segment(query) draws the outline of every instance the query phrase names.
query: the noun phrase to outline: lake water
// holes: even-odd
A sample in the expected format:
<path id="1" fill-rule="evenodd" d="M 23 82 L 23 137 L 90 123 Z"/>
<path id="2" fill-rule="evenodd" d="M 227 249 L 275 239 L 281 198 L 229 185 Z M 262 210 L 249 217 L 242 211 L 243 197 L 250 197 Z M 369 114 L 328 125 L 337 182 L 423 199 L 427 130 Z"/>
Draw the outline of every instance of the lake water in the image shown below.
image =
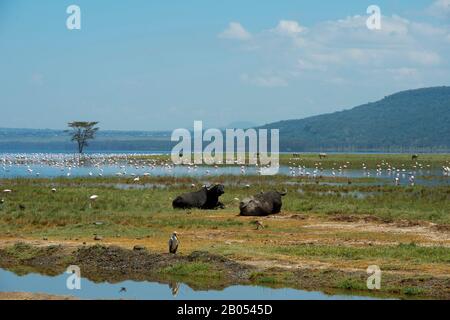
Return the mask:
<path id="1" fill-rule="evenodd" d="M 130 177 L 150 175 L 155 176 L 192 176 L 196 177 L 205 176 L 230 175 L 260 175 L 258 167 L 253 166 L 223 166 L 215 167 L 174 166 L 170 164 L 129 163 L 126 158 L 127 154 L 103 154 L 91 155 L 94 160 L 82 165 L 74 164 L 74 156 L 70 154 L 1 154 L 0 159 L 0 178 L 31 177 L 43 177 L 47 178 L 58 177 L 109 176 L 125 176 Z M 300 176 L 313 178 L 318 176 L 331 177 L 358 178 L 369 177 L 381 179 L 381 183 L 394 184 L 394 179 L 398 178 L 398 184 L 403 185 L 410 185 L 412 176 L 415 184 L 426 185 L 450 185 L 450 177 L 444 177 L 442 170 L 434 170 L 426 169 L 394 171 L 369 169 L 355 169 L 333 170 L 329 169 L 319 170 L 312 168 L 304 168 L 281 166 L 279 170 L 280 175 Z M 118 157 L 118 161 L 111 161 L 111 157 Z"/>
<path id="2" fill-rule="evenodd" d="M 162 166 L 138 168 L 130 165 L 121 166 L 117 165 L 107 165 L 99 167 L 94 166 L 72 167 L 58 167 L 46 165 L 13 165 L 11 166 L 0 167 L 0 178 L 30 178 L 41 177 L 45 178 L 64 177 L 110 176 L 126 176 L 130 177 L 147 175 L 154 176 L 192 176 L 196 177 L 205 176 L 230 175 L 259 175 L 257 169 L 253 167 L 247 167 L 242 174 L 241 168 L 236 166 L 230 167 L 223 166 L 216 169 L 214 168 L 199 167 L 195 169 L 179 166 L 169 168 Z M 372 177 L 381 179 L 381 183 L 393 184 L 397 173 L 391 173 L 384 171 L 380 173 L 375 170 L 345 170 L 338 172 L 331 170 L 325 170 L 318 172 L 314 172 L 314 169 L 306 168 L 301 171 L 297 170 L 292 171 L 288 166 L 281 166 L 279 170 L 279 175 L 287 175 L 306 176 L 313 178 L 317 176 L 355 178 Z M 422 170 L 424 171 L 404 172 L 398 173 L 399 181 L 400 185 L 406 185 L 410 184 L 410 176 L 414 175 L 416 184 L 425 185 L 450 185 L 450 178 L 442 177 L 442 173 L 438 170 Z"/>
<path id="3" fill-rule="evenodd" d="M 256 286 L 244 286 L 240 285 L 232 286 L 222 290 L 195 291 L 185 284 L 173 283 L 169 285 L 155 282 L 146 282 L 126 281 L 114 284 L 108 283 L 95 283 L 82 277 L 81 282 L 81 290 L 71 290 L 67 289 L 66 282 L 70 274 L 64 274 L 53 277 L 36 274 L 31 274 L 19 276 L 12 272 L 0 268 L 0 292 L 20 292 L 43 293 L 54 295 L 74 296 L 83 299 L 126 299 L 149 300 L 169 300 L 173 299 L 186 300 L 204 299 L 209 300 L 243 300 L 247 299 L 266 300 L 301 300 L 305 299 L 312 300 L 361 300 L 374 299 L 370 297 L 343 295 L 328 295 L 321 292 L 310 292 L 292 289 L 274 289 Z M 122 288 L 126 288 L 125 292 L 121 291 Z"/>

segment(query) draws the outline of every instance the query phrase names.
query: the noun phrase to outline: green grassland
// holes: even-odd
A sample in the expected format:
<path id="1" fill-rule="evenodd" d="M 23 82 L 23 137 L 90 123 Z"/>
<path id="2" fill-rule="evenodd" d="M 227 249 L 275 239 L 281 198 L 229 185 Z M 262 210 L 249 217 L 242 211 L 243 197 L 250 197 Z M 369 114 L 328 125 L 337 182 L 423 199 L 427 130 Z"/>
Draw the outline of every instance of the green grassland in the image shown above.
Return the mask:
<path id="1" fill-rule="evenodd" d="M 6 179 L 0 179 L 0 190 L 11 189 L 11 193 L 0 194 L 4 201 L 0 206 L 0 238 L 9 243 L 16 241 L 40 241 L 80 246 L 93 244 L 116 245 L 131 249 L 136 244 L 144 245 L 151 252 L 165 254 L 169 235 L 174 229 L 180 233 L 181 244 L 179 254 L 184 257 L 198 250 L 240 262 L 251 262 L 258 266 L 246 280 L 251 283 L 276 287 L 290 287 L 311 289 L 330 288 L 334 290 L 364 290 L 364 272 L 368 265 L 378 264 L 387 272 L 384 293 L 407 296 L 448 297 L 450 254 L 448 233 L 450 229 L 450 186 L 396 186 L 383 184 L 376 178 L 360 178 L 350 179 L 339 177 L 239 176 L 222 175 L 211 177 L 143 177 L 137 182 L 125 177 L 109 177 Z M 199 189 L 203 184 L 224 183 L 226 192 L 221 199 L 226 206 L 225 210 L 174 210 L 170 203 L 179 194 Z M 270 190 L 285 190 L 289 193 L 283 199 L 283 210 L 280 215 L 264 218 L 239 217 L 239 200 L 256 193 Z M 186 281 L 194 277 L 214 282 L 230 281 L 224 269 L 219 272 L 207 261 L 195 260 L 163 266 L 158 272 L 158 277 Z M 6 250 L 6 254 L 26 262 L 37 253 L 33 247 L 23 250 L 13 247 Z M 444 164 L 446 157 L 435 155 L 428 160 L 436 167 Z M 408 161 L 398 155 L 384 159 L 390 163 Z M 375 166 L 380 159 L 364 157 L 365 164 Z M 329 161 L 358 162 L 362 159 L 338 158 Z M 264 223 L 264 230 L 256 230 L 254 222 L 259 219 Z M 96 201 L 89 200 L 90 195 L 99 195 Z M 95 235 L 102 236 L 100 241 L 93 240 Z M 310 154 L 308 161 L 317 161 Z M 361 270 L 357 274 L 347 270 Z M 297 270 L 291 266 L 303 266 Z"/>
<path id="2" fill-rule="evenodd" d="M 221 176 L 212 178 L 182 178 L 144 177 L 137 183 L 131 183 L 125 178 L 87 178 L 23 179 L 0 180 L 0 187 L 12 189 L 13 193 L 3 195 L 4 202 L 0 207 L 0 231 L 25 235 L 32 234 L 53 234 L 79 236 L 90 234 L 96 229 L 95 221 L 103 221 L 103 232 L 109 235 L 117 233 L 138 236 L 158 231 L 161 226 L 177 228 L 214 227 L 234 227 L 242 223 L 236 216 L 238 212 L 238 200 L 259 192 L 271 190 L 287 190 L 288 194 L 284 199 L 284 210 L 293 213 L 299 213 L 318 216 L 349 215 L 368 215 L 387 220 L 403 219 L 413 221 L 428 221 L 440 224 L 450 224 L 450 187 L 444 186 L 427 187 L 423 186 L 405 187 L 359 184 L 326 184 L 334 178 L 314 179 L 301 179 L 289 177 L 243 177 Z M 211 221 L 200 216 L 190 216 L 172 209 L 171 202 L 180 193 L 198 189 L 204 184 L 223 183 L 227 186 L 223 201 L 230 218 L 217 225 L 217 221 Z M 94 194 L 100 197 L 94 202 L 89 201 L 89 197 Z M 132 189 L 122 189 L 127 182 Z M 54 193 L 50 190 L 54 187 L 58 190 Z M 300 183 L 292 185 L 293 179 Z M 193 182 L 197 188 L 192 187 Z"/>
<path id="3" fill-rule="evenodd" d="M 354 154 L 328 153 L 325 158 L 321 158 L 318 153 L 283 153 L 279 155 L 280 165 L 289 165 L 304 166 L 307 168 L 338 169 L 345 166 L 348 169 L 360 169 L 364 166 L 369 169 L 375 169 L 379 166 L 383 168 L 390 166 L 400 169 L 404 168 L 410 170 L 421 167 L 425 169 L 441 169 L 443 165 L 450 166 L 450 154 L 417 154 L 418 158 L 413 159 L 411 154 L 379 154 L 375 153 L 371 154 Z M 163 162 L 171 161 L 170 155 L 133 155 L 126 158 L 130 160 Z M 245 159 L 245 163 L 249 163 L 249 154 L 243 155 L 235 155 L 234 159 Z M 223 156 L 221 163 L 226 165 L 225 154 Z"/>

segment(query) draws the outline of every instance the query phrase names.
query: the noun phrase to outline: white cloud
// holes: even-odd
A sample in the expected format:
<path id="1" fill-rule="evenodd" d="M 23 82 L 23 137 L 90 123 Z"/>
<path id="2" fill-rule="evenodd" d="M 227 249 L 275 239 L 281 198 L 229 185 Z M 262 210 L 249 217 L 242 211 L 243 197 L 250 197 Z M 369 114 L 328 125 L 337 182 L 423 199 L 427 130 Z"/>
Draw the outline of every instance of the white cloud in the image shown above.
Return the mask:
<path id="1" fill-rule="evenodd" d="M 306 30 L 307 29 L 303 27 L 298 24 L 298 22 L 294 21 L 285 20 L 281 20 L 275 29 L 272 30 L 276 32 L 277 33 L 283 35 L 287 35 L 289 36 L 296 35 Z"/>
<path id="2" fill-rule="evenodd" d="M 358 15 L 335 21 L 329 21 L 321 23 L 310 29 L 309 35 L 319 42 L 339 47 L 351 44 L 352 47 L 362 46 L 366 47 L 380 44 L 385 47 L 388 45 L 403 43 L 409 41 L 409 34 L 410 22 L 398 16 L 387 17 L 383 15 L 381 22 L 381 30 L 369 30 L 366 25 L 367 17 Z"/>
<path id="3" fill-rule="evenodd" d="M 219 34 L 220 39 L 221 38 L 228 39 L 243 40 L 247 40 L 251 38 L 251 35 L 240 23 L 236 22 L 231 22 L 226 30 Z"/>
<path id="4" fill-rule="evenodd" d="M 244 82 L 267 87 L 286 86 L 291 82 L 307 82 L 321 81 L 331 84 L 339 84 L 376 86 L 381 83 L 398 87 L 400 82 L 405 84 L 434 83 L 438 83 L 438 78 L 434 76 L 439 68 L 439 79 L 445 83 L 450 80 L 445 74 L 450 74 L 450 61 L 445 57 L 450 57 L 450 30 L 445 26 L 408 20 L 397 15 L 382 17 L 381 30 L 369 30 L 366 26 L 367 16 L 354 16 L 338 20 L 321 22 L 306 29 L 294 21 L 281 20 L 275 28 L 263 30 L 252 35 L 253 54 L 260 64 L 248 66 L 254 70 L 243 70 L 244 74 L 241 78 Z M 261 70 L 271 70 L 272 74 L 261 73 Z M 259 76 L 248 76 L 252 74 Z"/>
<path id="5" fill-rule="evenodd" d="M 415 63 L 427 66 L 433 66 L 437 65 L 441 62 L 441 58 L 440 57 L 437 53 L 426 51 L 412 51 L 414 52 L 410 52 L 408 56 L 409 56 L 410 60 Z"/>
<path id="6" fill-rule="evenodd" d="M 310 60 L 300 59 L 299 59 L 297 64 L 297 68 L 302 71 L 326 71 L 326 69 L 327 69 L 325 65 L 318 64 Z"/>
<path id="7" fill-rule="evenodd" d="M 433 26 L 428 24 L 422 23 L 412 22 L 410 25 L 411 33 L 423 36 L 444 36 L 448 34 L 448 32 L 446 29 Z"/>
<path id="8" fill-rule="evenodd" d="M 434 16 L 443 18 L 450 17 L 450 0 L 436 0 L 428 9 L 428 13 Z"/>
<path id="9" fill-rule="evenodd" d="M 414 68 L 395 68 L 393 69 L 387 69 L 386 71 L 393 75 L 397 79 L 409 78 L 418 76 L 418 70 Z"/>

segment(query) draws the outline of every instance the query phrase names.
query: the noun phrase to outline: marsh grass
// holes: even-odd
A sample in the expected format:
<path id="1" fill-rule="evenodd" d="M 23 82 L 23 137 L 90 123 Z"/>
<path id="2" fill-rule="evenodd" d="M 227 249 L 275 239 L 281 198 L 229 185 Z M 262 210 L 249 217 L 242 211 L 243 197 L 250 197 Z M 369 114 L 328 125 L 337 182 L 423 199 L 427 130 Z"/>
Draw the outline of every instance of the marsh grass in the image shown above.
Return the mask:
<path id="1" fill-rule="evenodd" d="M 25 260 L 33 258 L 39 253 L 39 249 L 37 248 L 24 243 L 19 242 L 13 246 L 5 248 L 6 255 L 7 254 L 16 259 L 21 260 Z"/>
<path id="2" fill-rule="evenodd" d="M 358 291 L 363 291 L 367 289 L 367 288 L 366 284 L 358 279 L 352 278 L 345 278 L 337 281 L 336 282 L 336 287 L 340 289 Z"/>
<path id="3" fill-rule="evenodd" d="M 246 188 L 247 178 L 229 178 L 233 185 L 226 186 L 226 193 L 221 197 L 226 206 L 225 212 L 229 213 L 229 219 L 211 219 L 206 216 L 214 215 L 215 211 L 204 212 L 199 210 L 181 211 L 172 209 L 171 202 L 179 194 L 196 190 L 205 182 L 213 183 L 226 177 L 197 180 L 193 179 L 183 180 L 164 179 L 158 178 L 148 178 L 147 183 L 164 183 L 165 188 L 155 187 L 147 189 L 122 190 L 110 185 L 123 182 L 121 178 L 29 179 L 0 180 L 0 186 L 13 189 L 13 193 L 3 196 L 5 202 L 0 209 L 0 232 L 20 232 L 26 234 L 46 234 L 74 236 L 90 235 L 100 232 L 104 235 L 143 236 L 155 235 L 163 228 L 183 229 L 210 228 L 223 229 L 248 227 L 237 215 L 239 202 L 235 198 L 241 199 L 262 191 L 275 190 L 287 190 L 288 194 L 283 201 L 283 211 L 293 213 L 329 216 L 340 215 L 367 215 L 389 220 L 403 219 L 410 221 L 424 220 L 442 224 L 450 224 L 450 187 L 444 186 L 427 187 L 423 186 L 409 187 L 402 187 L 371 185 L 330 185 L 313 183 L 300 185 L 285 184 L 290 178 L 275 180 L 271 186 L 254 180 L 250 187 Z M 89 197 L 94 194 L 100 197 L 94 202 L 90 202 Z M 56 194 L 51 192 L 51 185 L 58 185 Z M 356 192 L 364 195 L 364 197 L 352 196 Z M 189 183 L 195 183 L 198 187 L 192 188 Z M 108 185 L 98 185 L 99 181 Z"/>
<path id="4" fill-rule="evenodd" d="M 421 288 L 417 287 L 408 287 L 401 289 L 401 290 L 404 295 L 411 296 L 415 296 L 424 294 L 425 290 Z"/>
<path id="5" fill-rule="evenodd" d="M 306 245 L 301 245 L 277 247 L 273 247 L 269 249 L 272 253 L 295 256 L 320 258 L 325 260 L 329 259 L 352 260 L 382 259 L 395 260 L 405 263 L 450 263 L 450 250 L 445 247 L 428 247 L 418 246 L 414 244 L 400 244 L 395 246 L 354 247 L 344 246 Z"/>
<path id="6" fill-rule="evenodd" d="M 293 157 L 294 153 L 284 153 L 279 156 L 281 165 L 292 165 L 292 164 L 304 166 L 308 168 L 313 168 L 317 166 L 324 169 L 338 168 L 345 165 L 350 169 L 361 169 L 363 163 L 370 169 L 376 169 L 377 165 L 385 163 L 397 168 L 401 168 L 412 169 L 416 163 L 422 164 L 423 168 L 439 169 L 444 165 L 448 165 L 450 161 L 450 154 L 419 154 L 418 160 L 412 160 L 412 154 L 378 154 L 374 153 L 368 154 L 359 153 L 357 154 L 329 153 L 326 158 L 320 159 L 319 152 L 314 153 L 295 153 L 299 157 Z M 128 157 L 129 160 L 170 162 L 170 156 L 166 155 L 159 156 L 147 155 L 136 155 Z M 247 163 L 249 158 L 247 153 L 245 159 Z M 222 163 L 226 163 L 223 159 Z"/>
<path id="7" fill-rule="evenodd" d="M 188 263 L 177 263 L 172 266 L 162 269 L 161 272 L 162 274 L 169 275 L 175 277 L 183 277 L 202 278 L 203 280 L 212 278 L 215 279 L 222 278 L 223 276 L 221 271 L 214 268 L 214 266 L 209 263 L 203 262 L 192 262 Z"/>

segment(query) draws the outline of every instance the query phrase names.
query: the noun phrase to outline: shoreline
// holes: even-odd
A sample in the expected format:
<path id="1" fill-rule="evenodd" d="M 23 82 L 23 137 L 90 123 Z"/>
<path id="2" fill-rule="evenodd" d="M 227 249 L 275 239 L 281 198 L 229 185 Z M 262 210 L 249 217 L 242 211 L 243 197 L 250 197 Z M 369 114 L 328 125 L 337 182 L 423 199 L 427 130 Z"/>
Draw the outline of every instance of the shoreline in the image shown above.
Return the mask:
<path id="1" fill-rule="evenodd" d="M 142 249 L 133 251 L 129 244 L 138 242 L 133 239 L 122 239 L 119 243 L 104 241 L 100 244 L 89 243 L 82 245 L 76 242 L 58 241 L 27 240 L 23 239 L 18 244 L 14 238 L 3 242 L 0 251 L 0 267 L 12 271 L 20 270 L 21 275 L 33 272 L 53 276 L 63 273 L 68 265 L 77 264 L 83 271 L 83 276 L 95 282 L 107 281 L 113 283 L 129 280 L 157 282 L 167 284 L 173 281 L 181 282 L 196 290 L 221 290 L 232 285 L 256 285 L 271 288 L 289 288 L 308 291 L 320 291 L 326 294 L 356 295 L 379 298 L 420 299 L 450 299 L 450 283 L 449 268 L 426 265 L 417 270 L 418 266 L 409 270 L 395 270 L 383 271 L 383 284 L 381 290 L 371 291 L 366 288 L 367 272 L 362 266 L 349 266 L 310 260 L 296 262 L 285 260 L 242 260 L 202 251 L 185 252 L 175 256 L 156 252 L 141 245 Z M 195 268 L 202 265 L 199 271 Z"/>

